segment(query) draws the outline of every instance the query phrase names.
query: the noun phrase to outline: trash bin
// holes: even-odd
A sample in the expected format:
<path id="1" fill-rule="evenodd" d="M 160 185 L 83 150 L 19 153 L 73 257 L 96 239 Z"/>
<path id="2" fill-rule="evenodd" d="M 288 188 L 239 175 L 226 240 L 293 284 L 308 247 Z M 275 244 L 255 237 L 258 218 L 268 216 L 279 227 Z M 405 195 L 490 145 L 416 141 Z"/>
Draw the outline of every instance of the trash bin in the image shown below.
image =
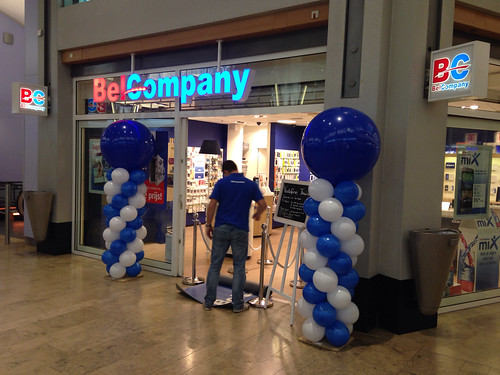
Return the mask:
<path id="1" fill-rule="evenodd" d="M 418 306 L 421 313 L 425 315 L 432 315 L 437 313 L 446 285 L 450 270 L 451 265 L 458 246 L 460 231 L 446 228 L 428 229 L 410 231 L 410 251 L 415 283 Z"/>
<path id="2" fill-rule="evenodd" d="M 35 242 L 43 242 L 46 238 L 49 221 L 53 195 L 51 192 L 27 191 L 25 194 L 25 198 L 26 204 Z"/>

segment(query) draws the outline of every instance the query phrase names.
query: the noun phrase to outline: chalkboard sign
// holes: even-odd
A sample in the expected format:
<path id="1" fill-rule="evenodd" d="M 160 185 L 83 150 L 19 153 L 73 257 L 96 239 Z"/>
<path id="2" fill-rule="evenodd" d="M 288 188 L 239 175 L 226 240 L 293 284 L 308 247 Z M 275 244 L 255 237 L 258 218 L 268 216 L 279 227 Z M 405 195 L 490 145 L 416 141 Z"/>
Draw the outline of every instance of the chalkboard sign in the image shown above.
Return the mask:
<path id="1" fill-rule="evenodd" d="M 303 205 L 305 201 L 309 196 L 308 189 L 309 182 L 290 180 L 283 180 L 282 183 L 274 216 L 274 221 L 295 226 L 303 226 L 306 221 L 306 214 L 303 209 Z"/>

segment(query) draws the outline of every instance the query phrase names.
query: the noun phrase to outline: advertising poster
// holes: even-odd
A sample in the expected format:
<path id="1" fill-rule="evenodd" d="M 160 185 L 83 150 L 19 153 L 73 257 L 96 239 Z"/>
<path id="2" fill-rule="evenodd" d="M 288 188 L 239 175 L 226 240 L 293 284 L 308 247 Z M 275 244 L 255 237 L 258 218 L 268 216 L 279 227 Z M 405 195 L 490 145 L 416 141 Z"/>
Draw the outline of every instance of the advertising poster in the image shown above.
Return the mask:
<path id="1" fill-rule="evenodd" d="M 489 207 L 490 203 L 489 198 L 492 155 L 492 147 L 488 146 L 484 146 L 470 145 L 471 146 L 457 147 L 456 175 L 455 204 L 454 219 L 475 218 L 486 218 L 489 214 Z"/>
<path id="2" fill-rule="evenodd" d="M 102 156 L 100 143 L 100 139 L 89 139 L 89 192 L 92 193 L 104 194 L 104 186 L 107 181 L 106 176 L 107 171 L 111 169 L 111 166 L 106 162 Z"/>

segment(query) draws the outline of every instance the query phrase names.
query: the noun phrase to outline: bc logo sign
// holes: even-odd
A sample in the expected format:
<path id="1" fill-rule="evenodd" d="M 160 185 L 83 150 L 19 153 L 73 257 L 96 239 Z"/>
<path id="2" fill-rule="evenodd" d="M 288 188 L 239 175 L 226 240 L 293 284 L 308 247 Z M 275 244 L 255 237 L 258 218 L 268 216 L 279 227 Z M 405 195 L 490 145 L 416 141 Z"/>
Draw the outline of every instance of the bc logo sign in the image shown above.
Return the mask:
<path id="1" fill-rule="evenodd" d="M 465 89 L 469 88 L 470 81 L 463 81 L 469 75 L 471 64 L 470 56 L 466 53 L 458 53 L 450 62 L 450 59 L 446 57 L 436 59 L 433 63 L 433 70 L 431 90 L 434 92 L 443 91 Z"/>
<path id="2" fill-rule="evenodd" d="M 26 109 L 38 111 L 45 111 L 46 97 L 45 93 L 41 90 L 33 90 L 29 88 L 20 88 L 20 107 Z"/>

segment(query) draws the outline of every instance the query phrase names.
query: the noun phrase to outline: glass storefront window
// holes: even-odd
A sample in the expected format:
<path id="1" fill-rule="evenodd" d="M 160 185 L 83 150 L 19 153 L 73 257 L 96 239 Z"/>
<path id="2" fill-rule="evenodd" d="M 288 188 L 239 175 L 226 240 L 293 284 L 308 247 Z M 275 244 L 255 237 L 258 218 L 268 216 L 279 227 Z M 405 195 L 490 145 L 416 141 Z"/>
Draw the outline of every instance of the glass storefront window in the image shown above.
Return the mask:
<path id="1" fill-rule="evenodd" d="M 163 263 L 168 270 L 172 256 L 171 236 L 172 230 L 174 169 L 174 147 L 175 143 L 174 122 L 170 119 L 141 119 L 140 122 L 149 128 L 155 139 L 155 153 L 150 163 L 144 169 L 147 175 L 146 211 L 142 217 L 143 224 L 147 231 L 147 235 L 144 240 L 144 248 L 145 258 L 141 264 L 158 266 L 157 262 Z M 79 205 L 77 217 L 78 221 L 76 233 L 76 246 L 78 250 L 99 255 L 107 248 L 102 235 L 103 231 L 108 227 L 102 208 L 109 203 L 103 188 L 108 179 L 106 174 L 113 168 L 106 161 L 100 150 L 100 139 L 105 129 L 113 120 L 101 121 L 79 121 L 79 167 L 80 183 L 77 190 Z"/>

